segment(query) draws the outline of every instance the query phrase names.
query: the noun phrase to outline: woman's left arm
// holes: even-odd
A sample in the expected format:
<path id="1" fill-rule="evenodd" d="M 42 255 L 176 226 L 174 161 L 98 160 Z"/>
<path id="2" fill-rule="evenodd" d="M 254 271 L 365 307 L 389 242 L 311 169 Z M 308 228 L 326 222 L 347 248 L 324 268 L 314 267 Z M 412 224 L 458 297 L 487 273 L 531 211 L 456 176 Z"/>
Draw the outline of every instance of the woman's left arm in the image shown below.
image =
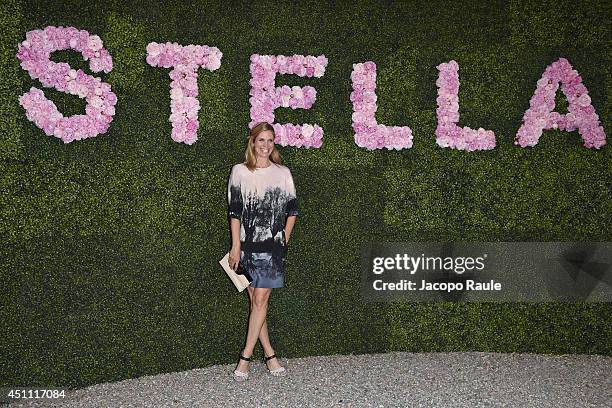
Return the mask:
<path id="1" fill-rule="evenodd" d="M 298 206 L 295 187 L 292 176 L 289 170 L 285 182 L 286 182 L 285 187 L 286 191 L 291 199 L 288 201 L 286 209 L 287 213 L 285 228 L 285 244 L 288 244 L 293 228 L 295 224 L 298 213 Z"/>
<path id="2" fill-rule="evenodd" d="M 286 221 L 285 230 L 285 240 L 286 240 L 285 244 L 288 244 L 291 233 L 296 221 L 297 216 L 288 216 Z"/>

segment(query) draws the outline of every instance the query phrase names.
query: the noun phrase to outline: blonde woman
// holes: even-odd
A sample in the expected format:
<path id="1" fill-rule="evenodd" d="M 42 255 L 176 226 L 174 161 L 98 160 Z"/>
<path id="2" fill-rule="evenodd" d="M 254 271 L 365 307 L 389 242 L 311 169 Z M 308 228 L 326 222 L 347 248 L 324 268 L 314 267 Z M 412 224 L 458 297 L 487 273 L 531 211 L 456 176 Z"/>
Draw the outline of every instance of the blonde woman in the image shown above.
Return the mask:
<path id="1" fill-rule="evenodd" d="M 250 132 L 245 153 L 245 162 L 233 166 L 228 185 L 229 212 L 232 246 L 229 255 L 229 265 L 235 270 L 240 263 L 253 279 L 247 290 L 250 301 L 250 310 L 246 342 L 233 375 L 235 380 L 242 381 L 248 379 L 249 364 L 258 338 L 264 351 L 264 362 L 269 372 L 274 375 L 282 375 L 286 371 L 277 359 L 269 338 L 266 318 L 268 309 L 268 302 L 273 288 L 284 287 L 284 262 L 288 243 L 298 214 L 296 193 L 290 170 L 281 164 L 281 157 L 274 144 L 275 134 L 272 126 L 264 122 L 256 125 Z"/>

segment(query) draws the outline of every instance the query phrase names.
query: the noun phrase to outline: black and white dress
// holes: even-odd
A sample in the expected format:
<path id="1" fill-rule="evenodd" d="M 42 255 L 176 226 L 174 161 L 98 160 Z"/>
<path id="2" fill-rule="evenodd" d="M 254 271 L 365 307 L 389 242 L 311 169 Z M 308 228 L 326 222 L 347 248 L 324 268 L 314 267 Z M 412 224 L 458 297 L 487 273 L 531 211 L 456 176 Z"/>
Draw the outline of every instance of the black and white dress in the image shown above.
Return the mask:
<path id="1" fill-rule="evenodd" d="M 287 217 L 298 215 L 297 199 L 291 171 L 285 166 L 274 163 L 265 168 L 259 168 L 251 171 L 242 163 L 233 166 L 228 185 L 229 217 L 240 219 L 241 263 L 253 279 L 250 286 L 262 288 L 279 288 L 284 286 L 284 261 L 287 248 L 285 236 L 285 226 Z"/>

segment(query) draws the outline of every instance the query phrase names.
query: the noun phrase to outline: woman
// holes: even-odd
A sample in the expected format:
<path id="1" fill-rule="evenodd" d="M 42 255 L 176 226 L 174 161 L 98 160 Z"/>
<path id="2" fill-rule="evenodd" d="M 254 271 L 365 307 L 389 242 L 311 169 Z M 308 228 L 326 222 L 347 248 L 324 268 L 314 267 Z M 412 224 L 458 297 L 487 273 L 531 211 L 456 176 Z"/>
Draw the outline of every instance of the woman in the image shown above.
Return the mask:
<path id="1" fill-rule="evenodd" d="M 229 255 L 229 265 L 235 270 L 240 262 L 253 279 L 250 285 L 247 289 L 250 301 L 250 311 L 246 343 L 234 372 L 234 380 L 241 381 L 248 379 L 249 363 L 258 338 L 264 350 L 264 362 L 272 375 L 282 375 L 286 369 L 281 366 L 270 343 L 266 318 L 269 298 L 273 288 L 281 288 L 284 284 L 284 260 L 288 244 L 298 213 L 295 189 L 291 173 L 288 168 L 282 165 L 280 155 L 274 145 L 275 134 L 272 126 L 267 123 L 259 123 L 250 132 L 245 153 L 245 162 L 233 166 L 228 185 L 229 212 L 232 242 L 232 246 Z"/>

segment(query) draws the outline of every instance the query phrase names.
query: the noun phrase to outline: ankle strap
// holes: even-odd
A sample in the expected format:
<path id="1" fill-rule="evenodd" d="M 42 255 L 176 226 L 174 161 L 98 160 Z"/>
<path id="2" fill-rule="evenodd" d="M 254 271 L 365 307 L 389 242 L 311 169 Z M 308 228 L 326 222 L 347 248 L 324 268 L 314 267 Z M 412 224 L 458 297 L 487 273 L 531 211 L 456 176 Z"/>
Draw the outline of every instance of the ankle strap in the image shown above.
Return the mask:
<path id="1" fill-rule="evenodd" d="M 252 356 L 247 358 L 248 357 L 244 357 L 241 353 L 240 355 L 240 359 L 247 361 L 252 361 Z"/>
<path id="2" fill-rule="evenodd" d="M 273 355 L 266 357 L 264 357 L 264 361 L 268 361 L 274 358 L 276 358 L 276 356 L 274 353 Z"/>

